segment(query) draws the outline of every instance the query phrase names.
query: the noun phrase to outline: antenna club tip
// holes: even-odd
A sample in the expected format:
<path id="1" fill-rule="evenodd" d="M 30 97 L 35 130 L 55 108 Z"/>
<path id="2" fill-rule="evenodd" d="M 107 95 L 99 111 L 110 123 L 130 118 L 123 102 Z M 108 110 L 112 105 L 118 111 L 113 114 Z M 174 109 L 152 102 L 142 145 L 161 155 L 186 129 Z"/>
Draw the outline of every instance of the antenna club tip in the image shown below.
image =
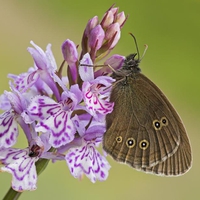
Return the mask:
<path id="1" fill-rule="evenodd" d="M 133 33 L 129 32 L 128 34 L 129 34 L 134 37 Z"/>

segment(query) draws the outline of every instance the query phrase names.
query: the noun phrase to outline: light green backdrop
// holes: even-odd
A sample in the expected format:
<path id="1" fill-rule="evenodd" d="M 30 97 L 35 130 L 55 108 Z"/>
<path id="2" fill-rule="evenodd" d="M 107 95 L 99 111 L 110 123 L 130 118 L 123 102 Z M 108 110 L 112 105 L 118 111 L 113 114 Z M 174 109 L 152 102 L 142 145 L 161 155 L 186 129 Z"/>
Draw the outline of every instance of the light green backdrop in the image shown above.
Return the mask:
<path id="1" fill-rule="evenodd" d="M 160 200 L 192 200 L 200 199 L 200 80 L 200 0 L 128 0 L 76 1 L 52 1 L 28 1 L 24 0 L 18 1 L 11 0 L 9 1 L 1 1 L 0 6 L 0 65 L 1 69 L 0 78 L 1 82 L 0 87 L 0 94 L 8 87 L 8 80 L 6 77 L 8 73 L 18 74 L 26 71 L 33 63 L 32 58 L 26 50 L 31 40 L 43 48 L 50 42 L 58 65 L 62 62 L 62 56 L 60 50 L 60 46 L 65 39 L 69 38 L 77 44 L 80 44 L 82 33 L 88 20 L 95 15 L 101 17 L 106 10 L 115 2 L 118 7 L 127 14 L 129 14 L 129 18 L 123 30 L 121 39 L 114 52 L 124 55 L 135 52 L 135 46 L 133 41 L 127 32 L 132 32 L 137 38 L 141 53 L 144 48 L 143 44 L 148 44 L 149 48 L 141 64 L 142 71 L 147 76 L 162 89 L 171 101 L 181 116 L 188 131 L 192 146 L 194 158 L 193 167 L 186 175 L 174 178 L 167 178 L 150 175 L 137 171 L 125 165 L 119 164 L 108 158 L 112 167 L 107 181 L 93 184 L 86 178 L 81 181 L 75 179 L 70 175 L 69 171 L 64 162 L 62 163 L 50 164 L 44 173 L 38 178 L 38 189 L 33 192 L 26 192 L 21 196 L 20 200 L 50 199 L 59 199 L 74 200 L 78 199 L 113 200 L 144 200 L 149 199 Z M 10 186 L 11 176 L 6 173 L 0 173 L 0 199 L 2 199 L 8 188 Z M 19 146 L 24 147 L 26 141 L 22 135 Z"/>

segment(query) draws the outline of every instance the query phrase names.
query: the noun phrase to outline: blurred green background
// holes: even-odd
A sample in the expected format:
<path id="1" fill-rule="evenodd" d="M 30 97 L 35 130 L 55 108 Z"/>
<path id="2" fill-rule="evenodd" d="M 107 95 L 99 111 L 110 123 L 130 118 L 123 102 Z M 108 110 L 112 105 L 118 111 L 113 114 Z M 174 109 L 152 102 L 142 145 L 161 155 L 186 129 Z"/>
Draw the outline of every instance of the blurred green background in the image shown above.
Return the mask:
<path id="1" fill-rule="evenodd" d="M 123 11 L 127 14 L 129 14 L 129 18 L 122 31 L 122 36 L 118 44 L 113 53 L 118 53 L 124 55 L 135 52 L 135 44 L 127 32 L 132 32 L 137 38 L 141 53 L 143 52 L 144 44 L 148 44 L 149 48 L 141 64 L 142 72 L 161 88 L 173 104 L 181 116 L 187 129 L 192 145 L 194 161 L 192 169 L 184 176 L 172 178 L 167 178 L 155 176 L 139 172 L 127 166 L 115 162 L 109 157 L 109 161 L 112 167 L 110 171 L 108 179 L 104 182 L 91 183 L 86 177 L 81 181 L 73 178 L 64 162 L 54 164 L 50 163 L 46 170 L 39 176 L 38 183 L 38 190 L 31 192 L 24 192 L 20 198 L 21 200 L 30 199 L 64 199 L 68 200 L 85 199 L 91 199 L 100 200 L 104 199 L 115 200 L 144 200 L 148 199 L 161 200 L 177 200 L 200 199 L 200 98 L 200 0 L 124 0 L 80 1 L 67 1 L 61 0 L 41 1 L 37 0 L 33 1 L 28 1 L 24 0 L 18 1 L 11 0 L 9 1 L 1 1 L 0 10 L 0 63 L 1 69 L 0 78 L 1 82 L 0 89 L 1 94 L 8 86 L 7 73 L 19 74 L 26 71 L 33 63 L 32 59 L 26 49 L 30 45 L 28 41 L 32 40 L 44 49 L 48 43 L 52 43 L 52 49 L 58 65 L 62 62 L 62 55 L 60 51 L 60 47 L 63 41 L 68 38 L 72 40 L 77 44 L 80 44 L 82 33 L 88 20 L 96 14 L 100 19 L 105 11 L 114 3 Z M 0 199 L 3 197 L 10 185 L 11 179 L 10 174 L 4 173 L 0 173 Z M 20 136 L 21 147 L 26 143 L 24 137 Z"/>

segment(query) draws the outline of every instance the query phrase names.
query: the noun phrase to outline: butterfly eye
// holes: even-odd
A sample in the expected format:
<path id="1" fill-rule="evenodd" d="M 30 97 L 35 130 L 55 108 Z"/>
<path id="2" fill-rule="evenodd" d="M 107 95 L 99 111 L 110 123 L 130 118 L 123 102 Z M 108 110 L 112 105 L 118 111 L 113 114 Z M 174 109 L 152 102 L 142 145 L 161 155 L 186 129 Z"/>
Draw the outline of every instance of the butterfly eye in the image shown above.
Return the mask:
<path id="1" fill-rule="evenodd" d="M 141 142 L 140 140 L 139 146 L 142 150 L 146 150 L 149 146 L 149 142 L 146 140 L 142 140 Z"/>
<path id="2" fill-rule="evenodd" d="M 122 138 L 123 137 L 120 136 L 116 137 L 116 141 L 117 143 L 121 143 L 122 142 Z"/>
<path id="3" fill-rule="evenodd" d="M 133 148 L 135 145 L 135 139 L 133 138 L 128 138 L 126 142 L 127 147 L 129 148 Z"/>
<path id="4" fill-rule="evenodd" d="M 167 126 L 168 125 L 168 121 L 166 117 L 162 117 L 161 120 L 160 120 L 163 126 Z"/>
<path id="5" fill-rule="evenodd" d="M 161 125 L 159 121 L 158 120 L 154 120 L 153 123 L 153 127 L 154 125 L 155 130 L 160 130 L 161 129 Z"/>

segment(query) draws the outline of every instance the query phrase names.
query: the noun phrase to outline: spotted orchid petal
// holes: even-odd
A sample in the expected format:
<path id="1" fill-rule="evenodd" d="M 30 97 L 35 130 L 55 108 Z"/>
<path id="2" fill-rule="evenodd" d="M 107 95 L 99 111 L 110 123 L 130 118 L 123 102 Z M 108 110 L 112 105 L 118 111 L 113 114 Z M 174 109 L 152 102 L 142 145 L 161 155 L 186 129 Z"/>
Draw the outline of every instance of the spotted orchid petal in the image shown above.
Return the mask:
<path id="1" fill-rule="evenodd" d="M 74 139 L 75 130 L 74 125 L 71 119 L 71 112 L 67 112 L 59 110 L 61 111 L 59 112 L 53 116 L 52 116 L 47 119 L 40 122 L 36 125 L 36 131 L 46 132 L 50 131 L 49 143 L 54 147 L 57 148 L 70 142 Z"/>
<path id="2" fill-rule="evenodd" d="M 37 121 L 41 121 L 46 119 L 60 111 L 61 107 L 61 105 L 56 102 L 52 99 L 48 97 L 44 96 L 39 96 L 39 95 L 32 99 L 31 103 L 28 107 L 26 112 L 21 116 L 23 116 L 26 123 L 31 123 L 36 120 Z"/>
<path id="3" fill-rule="evenodd" d="M 22 149 L 24 150 L 18 149 L 5 149 L 0 151 L 0 162 L 6 166 L 1 167 L 1 171 L 10 173 L 12 176 L 12 188 L 17 191 L 21 192 L 25 190 L 34 190 L 36 189 L 37 175 L 36 171 L 35 162 L 40 158 L 35 157 L 31 157 L 27 154 L 29 154 L 29 150 L 27 149 Z"/>
<path id="4" fill-rule="evenodd" d="M 0 149 L 3 148 L 8 148 L 14 145 L 16 142 L 18 134 L 18 128 L 17 123 L 15 119 L 15 117 L 12 110 L 9 111 L 5 112 L 0 115 Z"/>
<path id="5" fill-rule="evenodd" d="M 100 76 L 95 79 L 94 78 L 94 72 L 93 67 L 87 66 L 88 64 L 91 65 L 92 61 L 89 55 L 90 54 L 85 54 L 82 60 L 81 59 L 81 64 L 79 68 L 79 72 L 82 80 L 84 81 L 82 86 L 83 98 L 86 105 L 86 108 L 89 113 L 96 118 L 98 113 L 105 115 L 111 112 L 112 112 L 114 104 L 104 99 L 106 97 L 105 94 L 109 92 L 109 89 L 111 85 L 114 80 L 110 77 L 102 76 Z M 86 66 L 83 65 L 86 64 Z"/>
<path id="6" fill-rule="evenodd" d="M 89 113 L 96 118 L 97 117 L 97 113 L 99 113 L 103 115 L 105 115 L 112 112 L 114 105 L 114 103 L 112 103 L 107 100 L 102 99 L 106 96 L 101 96 L 100 93 L 107 87 L 99 82 L 100 80 L 101 78 L 97 77 L 100 79 L 98 79 L 99 81 L 90 83 L 91 82 L 84 82 L 83 85 L 83 89 L 82 89 L 84 96 L 84 101 L 86 105 L 86 107 Z M 109 78 L 108 76 L 107 78 Z M 104 80 L 103 81 L 104 83 Z"/>
<path id="7" fill-rule="evenodd" d="M 87 142 L 83 142 L 83 146 L 76 148 L 71 148 L 66 155 L 65 159 L 72 175 L 76 178 L 81 178 L 84 173 L 93 183 L 97 180 L 102 181 L 106 180 L 108 176 L 108 172 L 110 168 L 110 166 L 105 157 L 101 156 L 99 152 L 95 149 L 95 145 L 93 142 L 89 141 Z"/>
<path id="8" fill-rule="evenodd" d="M 14 80 L 14 82 L 15 86 L 18 91 L 23 92 L 27 91 L 29 88 L 33 86 L 35 82 L 39 79 L 39 75 L 40 74 L 36 73 L 35 69 L 31 68 L 30 67 L 29 72 L 23 73 L 19 75 L 18 76 L 13 74 L 9 74 L 8 77 Z"/>
<path id="9" fill-rule="evenodd" d="M 74 125 L 71 119 L 71 115 L 72 111 L 71 112 L 70 108 L 74 108 L 79 99 L 80 102 L 81 96 L 77 96 L 78 100 L 76 99 L 75 101 L 75 97 L 76 96 L 63 94 L 62 96 L 66 98 L 65 100 L 59 103 L 55 102 L 55 101 L 48 97 L 42 96 L 38 96 L 34 98 L 27 110 L 28 114 L 27 115 L 23 115 L 24 119 L 27 123 L 32 123 L 33 120 L 39 121 L 38 122 L 36 126 L 36 132 L 40 131 L 44 133 L 49 132 L 50 132 L 49 141 L 49 142 L 52 146 L 56 148 L 66 144 L 70 142 L 74 139 L 75 130 Z M 75 91 L 75 86 L 74 89 Z M 73 103 L 76 102 L 75 104 Z"/>

